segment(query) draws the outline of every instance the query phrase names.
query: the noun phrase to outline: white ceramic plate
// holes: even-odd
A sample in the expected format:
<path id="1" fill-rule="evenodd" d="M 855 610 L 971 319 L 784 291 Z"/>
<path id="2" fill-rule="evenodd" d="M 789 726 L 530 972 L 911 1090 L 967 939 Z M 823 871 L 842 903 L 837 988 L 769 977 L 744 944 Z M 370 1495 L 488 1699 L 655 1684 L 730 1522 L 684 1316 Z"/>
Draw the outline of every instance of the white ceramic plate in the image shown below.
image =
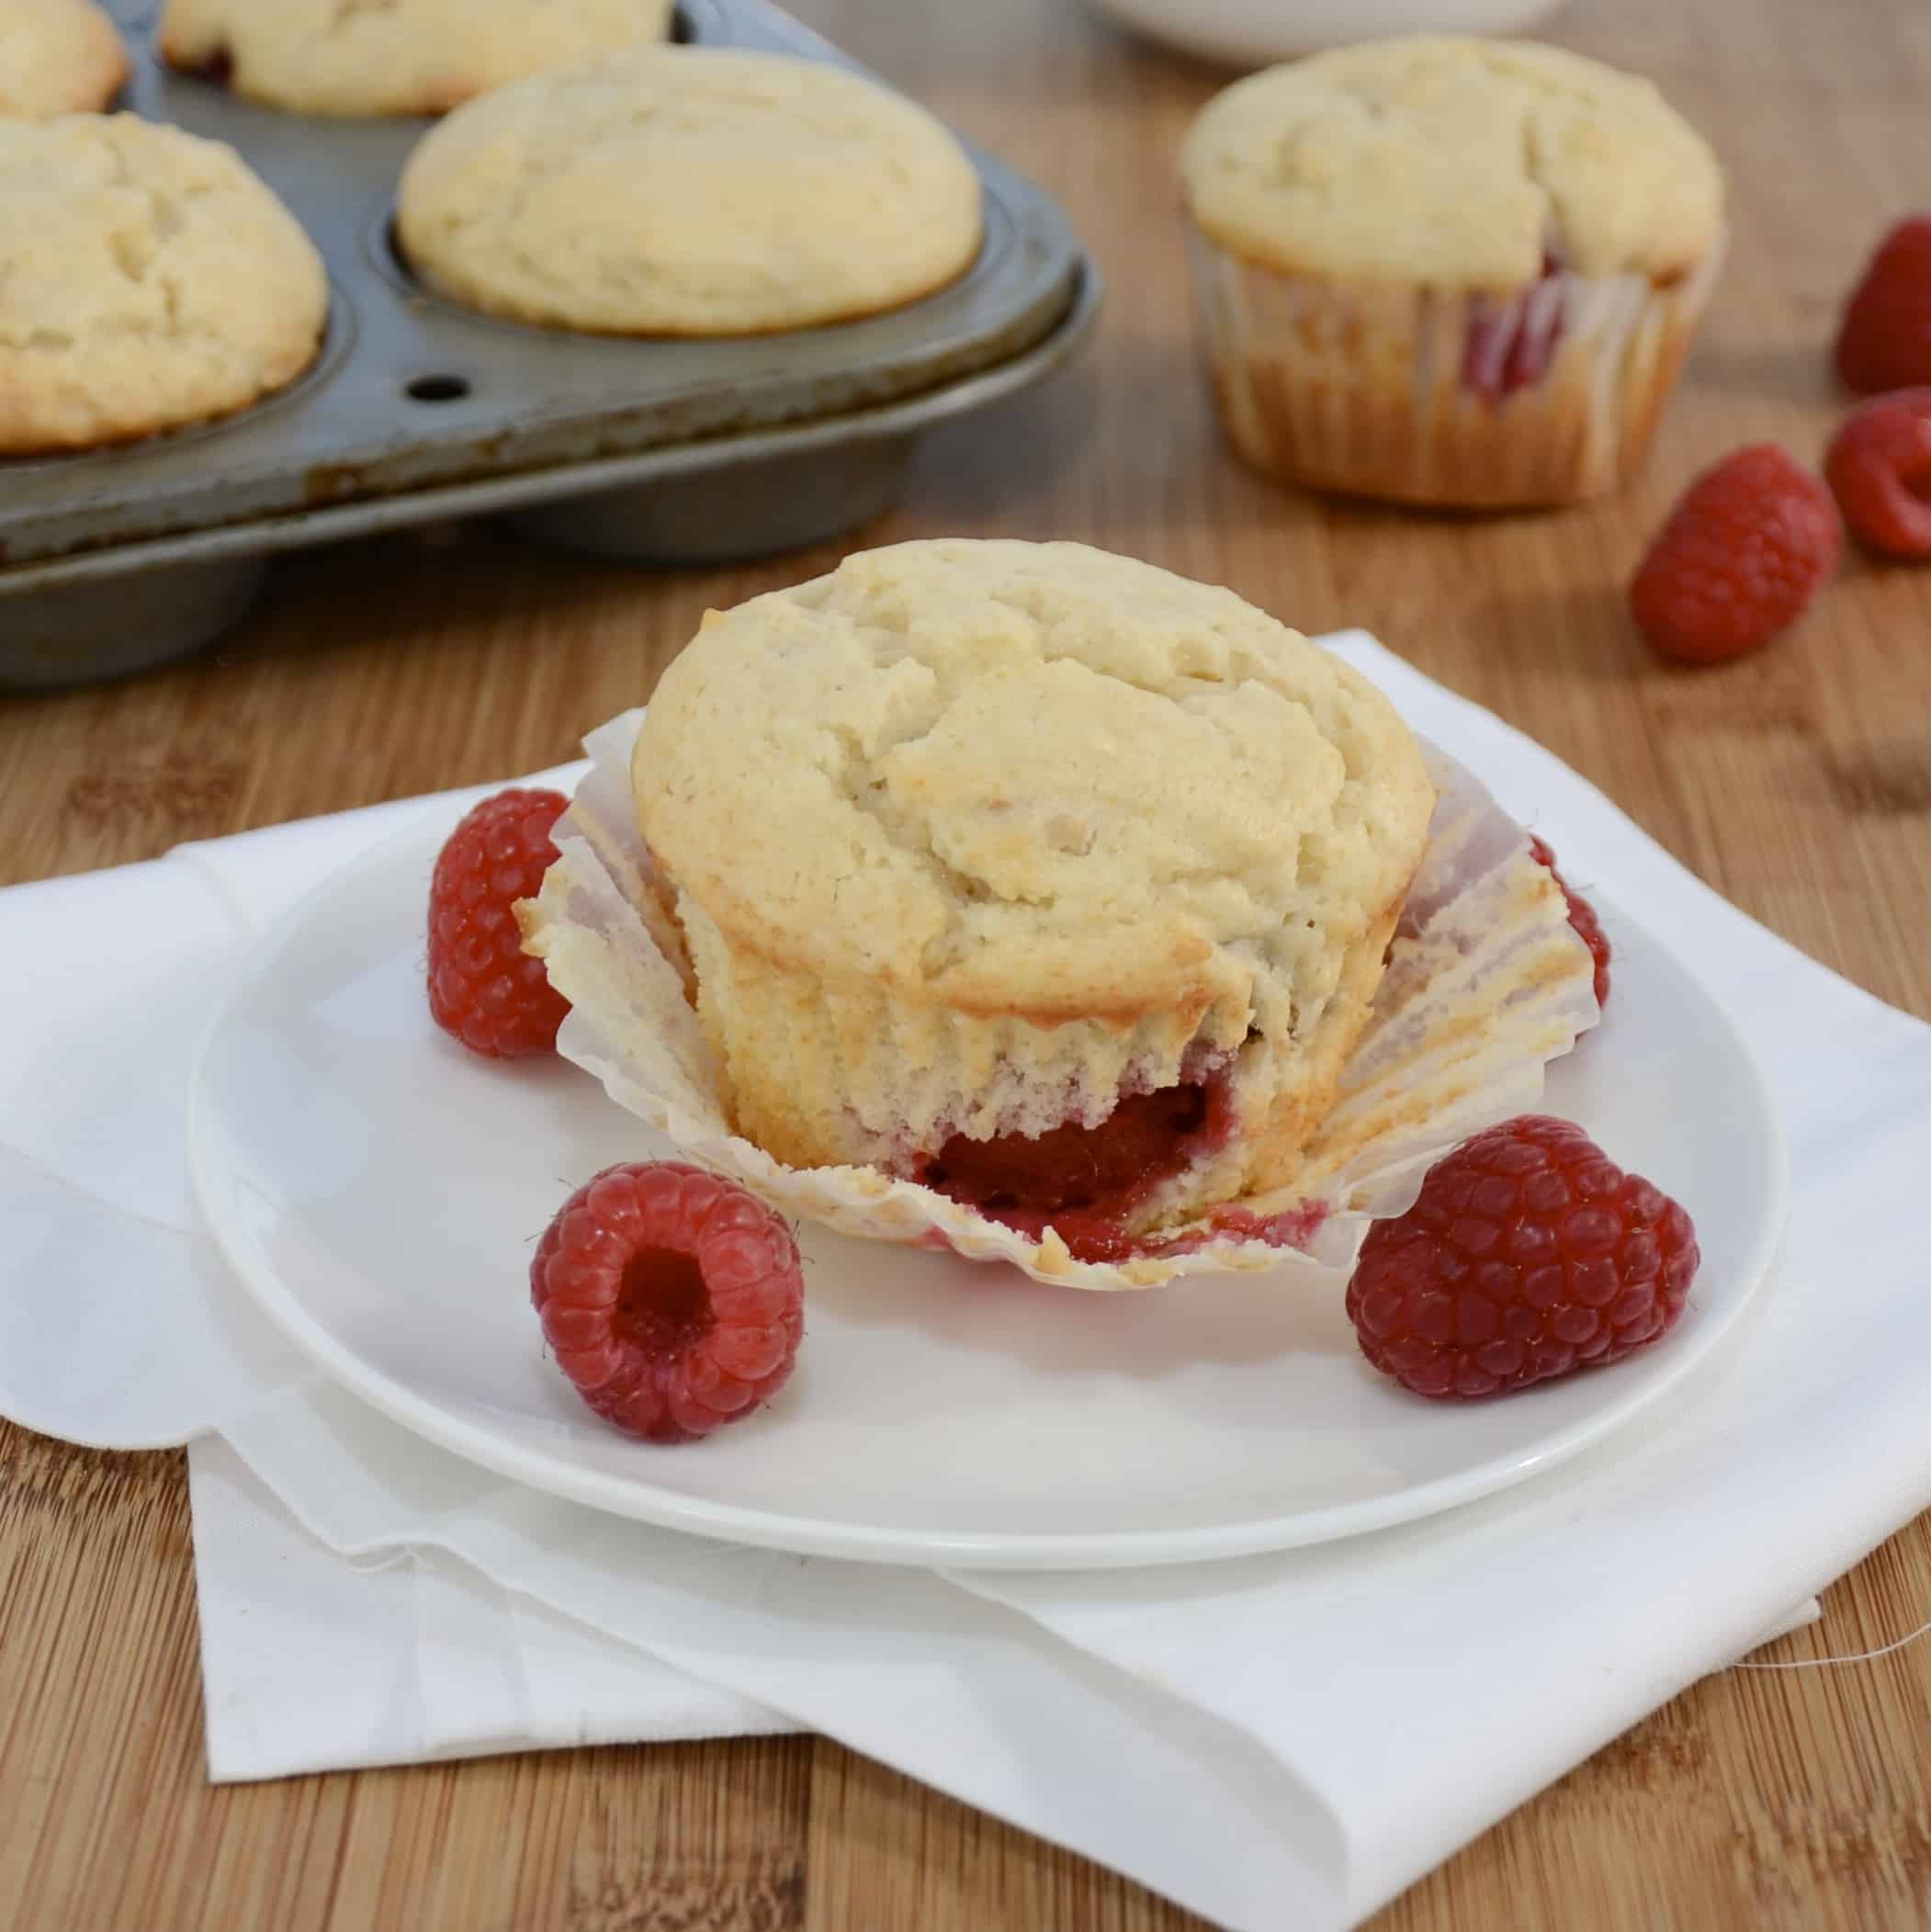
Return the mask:
<path id="1" fill-rule="evenodd" d="M 1667 1395 L 1733 1321 L 1767 1270 L 1785 1215 L 1788 1158 L 1773 1104 L 1745 1045 L 1691 976 L 1614 907 L 1605 916 L 1619 955 L 1606 1024 L 1553 1069 L 1546 1106 L 1587 1125 L 1611 1155 L 1677 1194 L 1695 1216 L 1705 1260 L 1687 1314 L 1667 1343 L 1620 1365 L 1485 1405 L 1438 1406 L 1407 1395 L 1367 1368 L 1335 1291 L 1284 1289 L 1270 1276 L 1197 1277 L 1152 1293 L 1099 1295 L 1036 1285 L 1015 1272 L 805 1227 L 808 1331 L 792 1383 L 768 1409 L 699 1443 L 662 1449 L 628 1441 L 593 1418 L 545 1354 L 525 1275 L 535 1240 L 570 1189 L 606 1164 L 667 1151 L 570 1065 L 485 1063 L 446 1039 L 429 1021 L 422 984 L 425 885 L 453 815 L 431 817 L 316 892 L 272 935 L 210 1034 L 191 1094 L 189 1146 L 198 1196 L 216 1240 L 261 1306 L 326 1371 L 377 1408 L 441 1446 L 537 1488 L 653 1523 L 739 1542 L 885 1562 L 991 1567 L 1111 1566 L 1201 1560 L 1338 1538 L 1441 1510 L 1544 1470 Z"/>

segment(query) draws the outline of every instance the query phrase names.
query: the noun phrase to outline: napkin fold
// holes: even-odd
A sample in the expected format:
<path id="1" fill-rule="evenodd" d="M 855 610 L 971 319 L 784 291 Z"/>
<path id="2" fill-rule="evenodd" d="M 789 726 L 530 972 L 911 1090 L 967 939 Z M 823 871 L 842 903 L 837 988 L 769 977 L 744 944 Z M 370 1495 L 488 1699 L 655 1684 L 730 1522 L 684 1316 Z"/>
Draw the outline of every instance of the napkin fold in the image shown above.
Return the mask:
<path id="1" fill-rule="evenodd" d="M 852 1565 L 700 1542 L 527 1492 L 421 1442 L 319 1377 L 240 1295 L 193 1223 L 181 1117 L 193 1048 L 259 930 L 321 877 L 423 811 L 452 818 L 465 794 L 409 802 L 181 849 L 163 861 L 0 894 L 0 1000 L 36 1022 L 0 1040 L 0 1194 L 13 1242 L 0 1267 L 0 1413 L 44 1431 L 107 1447 L 189 1441 L 210 1774 L 226 1779 L 557 1744 L 812 1727 L 1108 1864 L 1230 1927 L 1346 1926 L 1698 1676 L 1732 1661 L 1931 1498 L 1931 1420 L 1915 1367 L 1931 1347 L 1931 1271 L 1912 1222 L 1913 1193 L 1931 1136 L 1931 1032 L 1815 966 L 1709 892 L 1558 760 L 1355 633 L 1329 641 L 1558 847 L 1570 877 L 1601 882 L 1685 956 L 1756 1041 L 1793 1137 L 1796 1202 L 1782 1266 L 1729 1339 L 1668 1404 L 1546 1477 L 1428 1521 L 1318 1548 L 1197 1567 L 1099 1575 L 964 1575 Z"/>

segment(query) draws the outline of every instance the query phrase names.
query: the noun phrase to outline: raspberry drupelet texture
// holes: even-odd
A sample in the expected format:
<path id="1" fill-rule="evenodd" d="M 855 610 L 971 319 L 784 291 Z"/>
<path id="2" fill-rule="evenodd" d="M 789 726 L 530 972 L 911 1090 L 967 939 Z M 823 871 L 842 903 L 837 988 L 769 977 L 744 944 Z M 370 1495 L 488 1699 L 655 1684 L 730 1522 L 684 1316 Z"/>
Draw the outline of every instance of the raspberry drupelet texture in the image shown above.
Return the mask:
<path id="1" fill-rule="evenodd" d="M 1842 549 L 1842 521 L 1827 489 L 1779 446 L 1765 443 L 1738 449 L 1700 476 L 1689 487 L 1652 544 L 1632 583 L 1629 599 L 1638 627 L 1659 653 L 1688 662 L 1717 662 L 1759 647 L 1793 622 L 1835 570 Z"/>
<path id="2" fill-rule="evenodd" d="M 1594 960 L 1593 989 L 1598 1008 L 1605 1006 L 1610 984 L 1611 947 L 1592 905 L 1571 887 L 1557 866 L 1553 852 L 1540 836 L 1530 836 L 1530 851 L 1533 858 L 1549 871 L 1564 895 L 1571 927 L 1587 945 Z"/>
<path id="3" fill-rule="evenodd" d="M 1666 1335 L 1680 1316 L 1700 1259 L 1692 1224 L 1685 1210 L 1643 1178 L 1625 1174 L 1574 1124 L 1530 1114 L 1499 1124 L 1464 1143 L 1430 1169 L 1416 1204 L 1400 1217 L 1373 1224 L 1347 1292 L 1347 1310 L 1368 1361 L 1417 1395 L 1448 1400 L 1480 1398 L 1617 1361 Z"/>
<path id="4" fill-rule="evenodd" d="M 1847 524 L 1865 543 L 1884 553 L 1903 558 L 1931 557 L 1931 387 L 1920 387 L 1880 397 L 1856 411 L 1840 428 L 1827 451 L 1824 473 Z"/>
<path id="5" fill-rule="evenodd" d="M 702 1169 L 678 1162 L 621 1164 L 605 1169 L 568 1199 L 542 1237 L 531 1267 L 532 1297 L 559 1364 L 595 1412 L 628 1434 L 661 1443 L 694 1440 L 748 1414 L 776 1394 L 790 1376 L 803 1331 L 803 1283 L 799 1252 L 788 1225 L 742 1188 Z"/>
<path id="6" fill-rule="evenodd" d="M 1835 348 L 1836 367 L 1844 383 L 1862 394 L 1931 383 L 1931 215 L 1919 214 L 1900 221 L 1884 237 L 1846 305 Z"/>
<path id="7" fill-rule="evenodd" d="M 430 1007 L 437 1024 L 474 1051 L 491 1057 L 514 1057 L 552 1051 L 569 1003 L 550 987 L 542 962 L 524 953 L 514 904 L 537 893 L 549 865 L 559 855 L 550 832 L 569 801 L 555 791 L 511 788 L 482 801 L 462 819 L 438 855 L 429 898 L 427 971 Z"/>

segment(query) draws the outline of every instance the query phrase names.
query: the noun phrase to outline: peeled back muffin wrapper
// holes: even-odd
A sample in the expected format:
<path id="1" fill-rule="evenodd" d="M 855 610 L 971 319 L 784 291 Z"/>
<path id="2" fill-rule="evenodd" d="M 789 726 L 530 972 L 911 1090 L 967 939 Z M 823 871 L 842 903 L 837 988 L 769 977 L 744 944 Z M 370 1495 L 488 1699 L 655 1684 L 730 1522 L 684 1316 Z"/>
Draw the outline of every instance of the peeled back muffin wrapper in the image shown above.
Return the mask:
<path id="1" fill-rule="evenodd" d="M 1345 1068 L 1335 1103 L 1313 1136 L 1291 1187 L 1225 1203 L 1146 1239 L 1145 1253 L 1120 1264 L 1076 1260 L 1050 1227 L 1039 1241 L 926 1187 L 866 1166 L 792 1169 L 731 1131 L 716 1060 L 687 993 L 693 974 L 637 824 L 630 764 L 644 715 L 640 707 L 612 720 L 584 740 L 593 763 L 553 835 L 559 851 L 525 928 L 570 1010 L 559 1036 L 559 1052 L 599 1079 L 612 1099 L 667 1136 L 684 1155 L 736 1179 L 775 1208 L 860 1237 L 951 1249 L 972 1260 L 1007 1261 L 1038 1281 L 1099 1291 L 1154 1287 L 1186 1273 L 1275 1269 L 1313 1281 L 1350 1266 L 1370 1223 L 1412 1205 L 1428 1165 L 1473 1133 L 1532 1106 L 1542 1091 L 1545 1067 L 1598 1021 L 1591 960 L 1521 830 L 1467 770 L 1424 740 L 1421 747 L 1439 796 L 1428 840 L 1367 1025 Z"/>

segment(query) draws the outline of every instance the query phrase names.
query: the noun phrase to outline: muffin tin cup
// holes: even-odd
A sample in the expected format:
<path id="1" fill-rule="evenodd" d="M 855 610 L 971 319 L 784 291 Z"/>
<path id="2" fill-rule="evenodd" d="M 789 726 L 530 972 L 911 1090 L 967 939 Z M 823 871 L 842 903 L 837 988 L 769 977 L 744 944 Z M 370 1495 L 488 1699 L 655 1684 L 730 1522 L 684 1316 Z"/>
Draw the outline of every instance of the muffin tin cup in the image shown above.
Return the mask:
<path id="1" fill-rule="evenodd" d="M 1568 504 L 1614 490 L 1635 475 L 1711 297 L 1723 255 L 1722 238 L 1689 277 L 1662 288 L 1640 276 L 1590 277 L 1562 269 L 1511 298 L 1395 287 L 1349 286 L 1281 273 L 1238 256 L 1193 229 L 1190 246 L 1197 308 L 1223 427 L 1240 456 L 1266 473 L 1306 487 L 1432 506 L 1483 510 Z"/>
<path id="2" fill-rule="evenodd" d="M 679 341 L 598 336 L 522 325 L 467 311 L 423 288 L 390 245 L 397 179 L 429 121 L 331 119 L 274 112 L 159 67 L 149 49 L 152 5 L 115 7 L 138 57 L 124 107 L 234 145 L 300 220 L 329 265 L 332 325 L 318 363 L 286 391 L 231 417 L 134 444 L 49 459 L 0 460 L 0 685 L 41 686 L 116 674 L 196 649 L 241 616 L 270 552 L 460 514 L 503 514 L 538 541 L 646 563 L 707 562 L 780 551 L 852 529 L 889 507 L 916 436 L 933 424 L 1036 381 L 1067 357 L 1089 332 L 1101 288 L 1090 260 L 1055 202 L 988 154 L 970 149 L 985 191 L 986 238 L 977 262 L 953 285 L 908 306 L 843 324 L 761 336 Z M 763 0 L 686 0 L 678 17 L 681 40 L 854 64 Z M 96 636 L 91 651 L 73 613 L 85 609 Z"/>
<path id="3" fill-rule="evenodd" d="M 104 681 L 148 669 L 202 646 L 239 622 L 254 602 L 268 574 L 266 557 L 250 557 L 68 582 L 0 603 L 0 684 L 17 690 L 54 689 Z"/>
<path id="4" fill-rule="evenodd" d="M 584 740 L 593 763 L 555 831 L 559 851 L 524 930 L 570 1007 L 558 1050 L 600 1080 L 609 1097 L 706 1165 L 731 1175 L 775 1207 L 865 1237 L 951 1249 L 970 1259 L 1008 1262 L 1039 1281 L 1099 1292 L 1151 1288 L 1189 1273 L 1270 1269 L 1329 1286 L 1353 1260 L 1371 1221 L 1412 1205 L 1427 1165 L 1473 1133 L 1535 1105 L 1547 1066 L 1598 1021 L 1591 955 L 1568 925 L 1566 901 L 1520 830 L 1463 766 L 1424 743 L 1439 803 L 1368 1026 L 1345 1066 L 1335 1102 L 1308 1147 L 1293 1187 L 1224 1203 L 1152 1240 L 1124 1263 L 1076 1260 L 1052 1232 L 1040 1242 L 927 1188 L 869 1167 L 789 1168 L 730 1129 L 718 1068 L 687 997 L 689 966 L 636 820 L 631 763 L 644 712 L 617 717 Z"/>

